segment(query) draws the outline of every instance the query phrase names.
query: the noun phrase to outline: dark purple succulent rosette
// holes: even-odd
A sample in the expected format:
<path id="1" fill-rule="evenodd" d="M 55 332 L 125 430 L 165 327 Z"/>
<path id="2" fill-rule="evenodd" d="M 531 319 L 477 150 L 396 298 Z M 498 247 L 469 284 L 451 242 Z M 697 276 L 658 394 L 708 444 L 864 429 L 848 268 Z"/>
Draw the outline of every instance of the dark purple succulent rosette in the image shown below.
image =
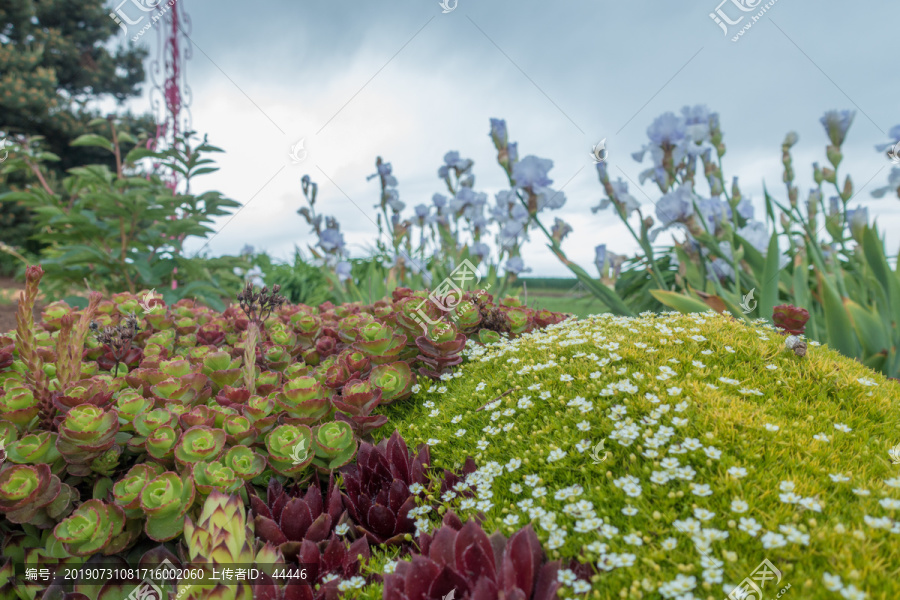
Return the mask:
<path id="1" fill-rule="evenodd" d="M 391 545 L 400 543 L 406 534 L 415 532 L 414 520 L 408 516 L 409 511 L 416 507 L 416 495 L 410 491 L 410 486 L 416 483 L 427 488 L 429 481 L 427 470 L 430 460 L 429 448 L 422 444 L 416 456 L 411 455 L 399 433 L 395 431 L 389 439 L 382 440 L 376 447 L 366 442 L 361 442 L 357 455 L 357 463 L 343 468 L 344 503 L 359 533 L 367 538 L 371 543 Z"/>
<path id="2" fill-rule="evenodd" d="M 555 600 L 560 584 L 557 580 L 558 562 L 546 562 L 540 543 L 531 525 L 527 525 L 507 539 L 498 532 L 489 537 L 475 520 L 462 524 L 456 515 L 451 512 L 445 515 L 442 526 L 432 535 L 425 534 L 419 537 L 421 553 L 413 556 L 411 561 L 399 561 L 394 574 L 384 575 L 384 597 L 399 600 L 440 600 L 453 591 L 461 597 L 476 599 L 513 598 L 520 600 Z"/>

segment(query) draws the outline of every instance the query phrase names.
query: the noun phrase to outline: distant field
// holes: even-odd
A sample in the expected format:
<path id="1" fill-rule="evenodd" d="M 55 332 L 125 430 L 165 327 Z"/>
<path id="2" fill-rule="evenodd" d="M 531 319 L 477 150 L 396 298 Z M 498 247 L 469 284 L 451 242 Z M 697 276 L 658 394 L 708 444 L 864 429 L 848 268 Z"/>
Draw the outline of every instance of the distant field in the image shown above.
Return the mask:
<path id="1" fill-rule="evenodd" d="M 575 314 L 580 317 L 606 312 L 604 305 L 596 300 L 591 293 L 579 288 L 577 279 L 547 278 L 523 278 L 516 281 L 520 285 L 517 293 L 520 299 L 527 302 L 528 307 Z"/>

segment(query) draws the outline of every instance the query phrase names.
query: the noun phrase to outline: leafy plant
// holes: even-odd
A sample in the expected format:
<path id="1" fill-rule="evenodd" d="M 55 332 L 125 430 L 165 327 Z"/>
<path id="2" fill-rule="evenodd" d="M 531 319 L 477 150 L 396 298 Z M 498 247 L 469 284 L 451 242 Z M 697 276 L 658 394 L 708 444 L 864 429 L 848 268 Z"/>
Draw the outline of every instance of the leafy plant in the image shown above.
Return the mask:
<path id="1" fill-rule="evenodd" d="M 212 258 L 186 257 L 183 251 L 185 240 L 190 237 L 206 237 L 214 231 L 211 226 L 214 217 L 225 215 L 239 204 L 212 191 L 197 195 L 172 191 L 159 174 L 140 168 L 141 161 L 147 159 L 183 175 L 187 191 L 194 177 L 217 170 L 206 154 L 222 151 L 204 141 L 192 144 L 193 133 L 188 133 L 174 147 L 162 152 L 155 152 L 138 145 L 123 155 L 122 144 L 137 144 L 135 138 L 108 121 L 109 135 L 85 134 L 74 140 L 73 145 L 100 148 L 110 153 L 116 162 L 114 171 L 105 165 L 93 165 L 73 168 L 62 182 L 62 192 L 51 188 L 42 176 L 37 185 L 28 185 L 24 190 L 7 192 L 0 197 L 3 202 L 21 202 L 35 211 L 36 240 L 46 244 L 41 260 L 48 276 L 44 292 L 53 297 L 59 297 L 82 287 L 86 281 L 91 288 L 107 293 L 113 290 L 126 290 L 133 293 L 145 289 L 159 289 L 168 303 L 187 297 L 200 299 L 214 307 L 223 307 L 222 297 L 240 282 L 231 270 L 241 262 L 233 257 Z M 56 160 L 54 155 L 33 150 L 27 144 L 4 164 L 7 172 L 46 173 L 45 162 Z"/>

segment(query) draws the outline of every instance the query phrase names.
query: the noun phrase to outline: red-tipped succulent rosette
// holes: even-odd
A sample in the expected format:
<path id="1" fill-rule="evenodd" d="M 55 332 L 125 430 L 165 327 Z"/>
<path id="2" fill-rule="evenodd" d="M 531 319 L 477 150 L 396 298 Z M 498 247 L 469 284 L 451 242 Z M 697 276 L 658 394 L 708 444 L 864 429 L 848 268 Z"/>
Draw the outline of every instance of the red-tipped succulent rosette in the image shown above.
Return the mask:
<path id="1" fill-rule="evenodd" d="M 463 358 L 461 352 L 464 348 L 467 340 L 466 336 L 458 332 L 454 324 L 441 322 L 429 328 L 427 335 L 423 335 L 416 338 L 416 344 L 420 352 L 417 358 L 425 365 L 418 369 L 421 375 L 437 379 L 445 373 L 450 372 L 450 368 L 461 363 Z"/>

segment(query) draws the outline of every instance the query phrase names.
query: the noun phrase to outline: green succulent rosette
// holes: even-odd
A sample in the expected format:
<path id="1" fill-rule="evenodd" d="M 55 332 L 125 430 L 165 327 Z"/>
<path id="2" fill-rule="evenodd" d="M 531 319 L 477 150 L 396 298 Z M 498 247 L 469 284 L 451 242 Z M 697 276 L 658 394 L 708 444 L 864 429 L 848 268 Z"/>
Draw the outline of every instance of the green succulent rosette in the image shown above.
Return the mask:
<path id="1" fill-rule="evenodd" d="M 391 327 L 377 322 L 371 322 L 359 328 L 353 347 L 369 357 L 374 365 L 396 362 L 398 355 L 404 350 L 407 340 L 406 334 L 395 334 Z"/>
<path id="2" fill-rule="evenodd" d="M 119 416 L 120 430 L 125 431 L 133 431 L 133 423 L 138 416 L 149 412 L 153 409 L 154 401 L 141 395 L 138 391 L 130 388 L 119 392 L 115 400 L 116 410 Z"/>
<path id="3" fill-rule="evenodd" d="M 226 441 L 225 430 L 203 426 L 195 426 L 183 432 L 175 448 L 174 455 L 177 462 L 182 465 L 189 465 L 204 461 L 211 461 L 217 459 L 222 452 Z"/>
<path id="4" fill-rule="evenodd" d="M 244 416 L 240 415 L 229 415 L 224 418 L 222 429 L 226 432 L 227 442 L 232 445 L 245 444 L 252 444 L 255 440 L 257 436 L 257 431 L 251 420 Z"/>
<path id="5" fill-rule="evenodd" d="M 233 386 L 241 376 L 241 369 L 242 357 L 232 358 L 230 354 L 222 351 L 210 352 L 203 357 L 203 363 L 201 372 L 209 378 L 212 382 L 214 391 L 220 390 L 227 386 Z"/>
<path id="6" fill-rule="evenodd" d="M 193 404 L 202 400 L 201 392 L 208 381 L 207 377 L 201 373 L 189 373 L 179 377 L 171 377 L 150 386 L 150 390 L 157 396 L 164 399 L 178 402 L 184 404 Z"/>
<path id="7" fill-rule="evenodd" d="M 175 446 L 179 441 L 180 435 L 175 429 L 169 426 L 164 426 L 156 429 L 145 439 L 144 446 L 149 455 L 158 460 L 166 460 L 170 459 L 174 456 Z"/>
<path id="8" fill-rule="evenodd" d="M 281 371 L 291 363 L 292 358 L 288 350 L 282 346 L 278 345 L 274 345 L 265 349 L 264 356 L 268 368 L 274 371 Z"/>
<path id="9" fill-rule="evenodd" d="M 248 447 L 243 445 L 238 445 L 230 448 L 226 453 L 222 460 L 223 464 L 231 468 L 234 473 L 244 481 L 248 481 L 260 475 L 266 466 L 266 461 L 263 456 L 255 452 Z"/>
<path id="10" fill-rule="evenodd" d="M 204 497 L 210 494 L 214 490 L 224 493 L 230 494 L 238 490 L 243 485 L 244 480 L 237 475 L 232 468 L 218 461 L 200 462 L 195 464 L 192 471 L 195 485 L 199 493 Z"/>
<path id="11" fill-rule="evenodd" d="M 0 473 L 0 510 L 10 522 L 19 524 L 30 523 L 45 528 L 53 525 L 43 510 L 50 507 L 64 491 L 64 487 L 59 478 L 52 474 L 49 466 L 45 464 L 33 465 L 18 465 L 6 466 Z M 64 496 L 62 500 L 66 501 L 68 497 Z"/>
<path id="12" fill-rule="evenodd" d="M 134 421 L 134 428 L 138 435 L 145 437 L 149 436 L 155 429 L 165 426 L 174 427 L 178 425 L 178 417 L 170 410 L 163 408 L 159 408 L 146 413 L 141 414 L 136 417 Z"/>
<path id="13" fill-rule="evenodd" d="M 496 331 L 485 329 L 480 329 L 478 332 L 478 339 L 480 343 L 485 344 L 498 343 L 501 339 L 500 334 Z"/>
<path id="14" fill-rule="evenodd" d="M 312 438 L 312 431 L 307 425 L 284 424 L 273 429 L 265 438 L 269 464 L 276 473 L 290 477 L 294 477 L 313 461 L 314 457 Z"/>
<path id="15" fill-rule="evenodd" d="M 401 361 L 389 364 L 379 365 L 372 369 L 369 380 L 373 386 L 382 390 L 381 404 L 388 404 L 392 402 L 408 398 L 411 394 L 412 387 L 415 382 L 415 377 L 408 363 Z"/>
<path id="16" fill-rule="evenodd" d="M 276 404 L 274 396 L 259 396 L 255 395 L 250 397 L 242 407 L 242 413 L 255 424 L 257 428 L 264 427 L 271 424 L 275 419 L 277 415 L 272 414 Z"/>
<path id="17" fill-rule="evenodd" d="M 328 471 L 336 469 L 349 463 L 356 454 L 358 444 L 351 427 L 347 422 L 335 421 L 316 427 L 313 432 L 314 451 L 315 456 L 312 462 L 318 469 Z"/>
<path id="18" fill-rule="evenodd" d="M 21 428 L 28 424 L 38 414 L 40 407 L 40 402 L 29 389 L 19 386 L 10 386 L 0 397 L 0 417 L 9 422 L 13 423 Z"/>
<path id="19" fill-rule="evenodd" d="M 68 470 L 72 475 L 81 476 L 89 474 L 91 470 L 88 465 L 95 459 L 104 454 L 115 442 L 115 437 L 119 429 L 118 413 L 114 410 L 106 411 L 94 405 L 85 404 L 73 407 L 59 425 L 59 434 L 56 444 L 57 448 L 68 464 Z"/>
<path id="20" fill-rule="evenodd" d="M 141 463 L 132 467 L 127 474 L 113 485 L 112 491 L 113 501 L 124 510 L 127 518 L 132 519 L 143 517 L 143 511 L 140 505 L 142 490 L 149 482 L 163 473 L 163 467 L 156 463 Z"/>
<path id="21" fill-rule="evenodd" d="M 36 465 L 43 463 L 52 465 L 62 457 L 56 447 L 57 434 L 45 431 L 43 432 L 29 434 L 6 446 L 6 457 L 11 463 Z"/>
<path id="22" fill-rule="evenodd" d="M 181 476 L 171 471 L 167 471 L 146 484 L 140 494 L 140 506 L 147 518 L 145 529 L 146 534 L 152 539 L 159 542 L 163 542 L 176 538 L 182 533 L 184 524 L 184 516 L 192 506 L 195 498 L 195 490 L 191 473 L 187 471 Z"/>
<path id="23" fill-rule="evenodd" d="M 240 413 L 234 408 L 215 405 L 209 407 L 211 413 L 213 417 L 213 427 L 220 429 L 224 427 L 225 419 L 232 415 L 237 415 Z"/>
<path id="24" fill-rule="evenodd" d="M 530 310 L 523 307 L 512 307 L 504 310 L 511 332 L 517 335 L 526 331 L 529 326 L 529 320 Z"/>
<path id="25" fill-rule="evenodd" d="M 122 508 L 114 504 L 110 504 L 101 500 L 93 499 L 82 504 L 67 518 L 62 521 L 53 529 L 53 537 L 60 542 L 71 555 L 81 557 L 88 556 L 104 551 L 116 537 L 123 533 L 125 522 L 125 514 Z"/>
<path id="26" fill-rule="evenodd" d="M 170 377 L 177 378 L 190 374 L 193 368 L 189 361 L 185 359 L 177 358 L 172 360 L 162 361 L 160 364 L 159 370 Z"/>
<path id="27" fill-rule="evenodd" d="M 277 394 L 276 399 L 279 408 L 285 411 L 295 424 L 311 425 L 327 415 L 332 410 L 331 393 L 318 381 L 314 377 L 302 376 L 285 383 L 281 392 Z"/>

